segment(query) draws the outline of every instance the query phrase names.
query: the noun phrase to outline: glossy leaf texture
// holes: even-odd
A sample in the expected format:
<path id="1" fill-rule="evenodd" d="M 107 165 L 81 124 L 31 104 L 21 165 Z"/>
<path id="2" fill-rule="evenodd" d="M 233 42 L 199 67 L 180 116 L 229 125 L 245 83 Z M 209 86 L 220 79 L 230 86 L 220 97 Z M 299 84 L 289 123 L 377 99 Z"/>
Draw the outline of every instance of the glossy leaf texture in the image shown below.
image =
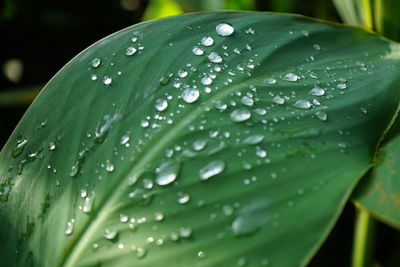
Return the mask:
<path id="1" fill-rule="evenodd" d="M 85 50 L 65 66 L 48 84 L 32 105 L 1 152 L 1 238 L 3 246 L 0 260 L 10 265 L 67 266 L 222 266 L 244 265 L 304 266 L 326 238 L 359 178 L 370 168 L 376 145 L 398 107 L 400 93 L 398 89 L 398 45 L 358 29 L 328 24 L 298 16 L 267 13 L 213 12 L 185 15 L 138 24 L 111 35 Z"/>

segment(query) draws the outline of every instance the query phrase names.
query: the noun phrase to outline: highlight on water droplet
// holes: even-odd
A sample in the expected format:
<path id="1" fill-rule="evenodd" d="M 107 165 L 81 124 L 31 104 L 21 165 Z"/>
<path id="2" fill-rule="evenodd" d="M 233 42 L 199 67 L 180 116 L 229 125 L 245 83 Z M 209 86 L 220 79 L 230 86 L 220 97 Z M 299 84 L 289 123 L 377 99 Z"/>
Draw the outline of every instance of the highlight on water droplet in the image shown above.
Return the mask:
<path id="1" fill-rule="evenodd" d="M 212 37 L 208 36 L 207 37 L 203 37 L 201 40 L 201 44 L 204 46 L 209 47 L 209 46 L 213 45 L 214 41 Z"/>
<path id="2" fill-rule="evenodd" d="M 137 51 L 138 50 L 134 47 L 129 47 L 127 48 L 126 49 L 125 54 L 126 56 L 130 56 L 134 55 Z"/>
<path id="3" fill-rule="evenodd" d="M 215 63 L 221 63 L 223 60 L 221 56 L 216 52 L 211 52 L 207 57 L 210 62 Z"/>
<path id="4" fill-rule="evenodd" d="M 251 118 L 251 113 L 248 109 L 242 108 L 238 108 L 240 109 L 236 109 L 230 113 L 230 119 L 235 122 L 242 122 L 247 120 Z"/>
<path id="5" fill-rule="evenodd" d="M 316 87 L 312 89 L 309 93 L 310 95 L 317 96 L 321 96 L 325 95 L 325 90 L 319 87 Z"/>
<path id="6" fill-rule="evenodd" d="M 199 90 L 195 88 L 188 88 L 184 90 L 181 95 L 182 99 L 187 103 L 194 103 L 199 98 L 200 94 Z"/>
<path id="7" fill-rule="evenodd" d="M 168 106 L 168 101 L 166 99 L 160 98 L 156 100 L 154 105 L 155 109 L 161 112 L 162 111 L 166 110 Z"/>
<path id="8" fill-rule="evenodd" d="M 100 66 L 101 64 L 101 59 L 99 58 L 94 58 L 91 62 L 91 66 L 94 68 L 96 68 Z"/>
<path id="9" fill-rule="evenodd" d="M 307 109 L 311 108 L 311 103 L 307 100 L 299 99 L 301 100 L 297 100 L 293 105 L 295 108 L 302 109 Z"/>
<path id="10" fill-rule="evenodd" d="M 179 163 L 171 161 L 169 161 L 162 163 L 158 168 L 157 167 L 155 172 L 156 176 L 156 181 L 158 185 L 163 186 L 167 185 L 175 181 L 179 173 L 180 167 Z"/>

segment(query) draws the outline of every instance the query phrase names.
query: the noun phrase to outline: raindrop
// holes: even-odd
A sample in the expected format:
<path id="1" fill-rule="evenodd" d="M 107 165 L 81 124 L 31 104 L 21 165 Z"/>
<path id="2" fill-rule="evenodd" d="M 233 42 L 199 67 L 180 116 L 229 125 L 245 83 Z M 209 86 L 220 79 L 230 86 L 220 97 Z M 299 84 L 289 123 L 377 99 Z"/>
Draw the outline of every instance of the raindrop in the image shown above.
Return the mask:
<path id="1" fill-rule="evenodd" d="M 317 111 L 315 114 L 317 118 L 321 120 L 322 121 L 326 121 L 327 119 L 327 113 L 323 111 Z"/>
<path id="2" fill-rule="evenodd" d="M 133 43 L 137 42 L 138 38 L 138 37 L 135 36 L 130 39 L 132 43 Z"/>
<path id="3" fill-rule="evenodd" d="M 164 216 L 163 213 L 159 212 L 157 212 L 154 214 L 154 218 L 156 221 L 160 221 L 164 220 Z"/>
<path id="4" fill-rule="evenodd" d="M 98 79 L 97 75 L 96 74 L 92 74 L 90 78 L 91 78 L 92 81 L 94 81 Z"/>
<path id="5" fill-rule="evenodd" d="M 320 45 L 318 44 L 314 44 L 313 47 L 315 50 L 320 51 L 321 49 Z"/>
<path id="6" fill-rule="evenodd" d="M 165 110 L 168 106 L 168 103 L 166 99 L 165 99 L 160 98 L 156 100 L 154 106 L 156 109 L 156 110 L 160 111 L 160 112 Z"/>
<path id="7" fill-rule="evenodd" d="M 183 70 L 179 70 L 178 73 L 177 73 L 180 78 L 184 78 L 187 77 L 188 74 L 187 71 Z"/>
<path id="8" fill-rule="evenodd" d="M 264 150 L 257 150 L 256 153 L 257 156 L 261 158 L 265 158 L 267 156 L 267 152 Z"/>
<path id="9" fill-rule="evenodd" d="M 90 197 L 85 197 L 84 202 L 82 207 L 82 211 L 85 213 L 90 213 L 92 210 L 93 205 L 95 196 L 93 192 Z"/>
<path id="10" fill-rule="evenodd" d="M 146 254 L 146 249 L 142 247 L 137 247 L 135 250 L 136 256 L 139 258 L 143 258 Z"/>
<path id="11" fill-rule="evenodd" d="M 296 108 L 301 109 L 307 109 L 311 108 L 311 103 L 309 101 L 301 99 L 302 100 L 298 100 L 292 105 Z"/>
<path id="12" fill-rule="evenodd" d="M 206 85 L 211 85 L 212 83 L 212 79 L 210 77 L 206 76 L 207 77 L 203 77 L 201 80 L 201 82 L 202 84 L 208 86 Z"/>
<path id="13" fill-rule="evenodd" d="M 181 227 L 179 230 L 179 236 L 183 238 L 189 238 L 192 234 L 192 229 L 188 227 Z"/>
<path id="14" fill-rule="evenodd" d="M 114 171 L 115 167 L 111 162 L 107 161 L 106 164 L 106 168 L 105 168 L 107 172 L 111 173 L 112 172 Z"/>
<path id="15" fill-rule="evenodd" d="M 148 127 L 149 126 L 149 122 L 146 120 L 142 120 L 141 122 L 141 126 L 144 128 Z"/>
<path id="16" fill-rule="evenodd" d="M 232 223 L 232 230 L 235 236 L 239 236 L 248 235 L 253 233 L 257 231 L 268 221 L 270 214 L 264 211 L 268 208 L 268 202 L 265 201 L 265 199 L 259 199 L 244 207 L 240 211 L 239 215 Z"/>
<path id="17" fill-rule="evenodd" d="M 156 170 L 155 172 L 156 176 L 156 181 L 158 185 L 162 186 L 167 185 L 175 181 L 178 175 L 180 169 L 180 165 L 178 163 L 170 161 L 167 161 L 159 166 Z"/>
<path id="18" fill-rule="evenodd" d="M 248 106 L 253 106 L 254 102 L 255 101 L 251 98 L 247 96 L 245 96 L 241 98 L 241 103 Z"/>
<path id="19" fill-rule="evenodd" d="M 242 122 L 247 120 L 251 118 L 251 114 L 250 111 L 244 108 L 240 108 L 235 110 L 230 113 L 230 119 L 235 122 Z"/>
<path id="20" fill-rule="evenodd" d="M 189 202 L 190 198 L 190 195 L 187 193 L 182 192 L 178 192 L 177 195 L 177 202 L 180 204 L 184 204 L 188 202 Z"/>
<path id="21" fill-rule="evenodd" d="M 153 188 L 154 184 L 152 180 L 148 179 L 143 179 L 143 184 L 144 188 L 149 190 Z"/>
<path id="22" fill-rule="evenodd" d="M 213 45 L 214 41 L 212 37 L 206 36 L 208 37 L 204 37 L 201 39 L 201 43 L 202 45 L 207 47 Z"/>
<path id="23" fill-rule="evenodd" d="M 309 93 L 310 95 L 317 96 L 323 96 L 325 94 L 325 90 L 321 88 L 317 87 L 313 88 Z"/>
<path id="24" fill-rule="evenodd" d="M 72 234 L 74 230 L 74 226 L 75 220 L 73 219 L 70 220 L 72 221 L 67 222 L 65 232 L 64 232 L 67 236 Z"/>
<path id="25" fill-rule="evenodd" d="M 193 148 L 195 151 L 199 151 L 204 149 L 204 148 L 207 144 L 207 139 L 200 139 L 193 142 Z"/>
<path id="26" fill-rule="evenodd" d="M 263 82 L 267 84 L 276 84 L 277 80 L 276 82 L 276 79 L 272 78 L 268 78 L 263 81 Z"/>
<path id="27" fill-rule="evenodd" d="M 283 80 L 288 81 L 294 82 L 299 80 L 301 78 L 297 75 L 292 73 L 287 73 L 283 78 Z"/>
<path id="28" fill-rule="evenodd" d="M 128 222 L 129 218 L 129 216 L 124 214 L 120 214 L 120 218 L 119 221 L 123 223 L 124 223 Z"/>
<path id="29" fill-rule="evenodd" d="M 94 58 L 91 63 L 91 66 L 94 68 L 96 68 L 100 66 L 101 64 L 101 59 L 99 58 Z"/>
<path id="30" fill-rule="evenodd" d="M 109 240 L 114 240 L 112 239 L 116 238 L 117 234 L 117 231 L 109 229 L 106 229 L 104 233 L 104 238 L 108 239 Z"/>
<path id="31" fill-rule="evenodd" d="M 285 99 L 283 97 L 279 96 L 275 96 L 272 101 L 276 104 L 277 104 L 281 105 L 285 103 Z"/>
<path id="32" fill-rule="evenodd" d="M 215 160 L 213 161 L 212 161 L 203 167 L 199 170 L 199 175 L 201 180 L 208 180 L 208 179 L 221 173 L 225 170 L 226 165 L 224 161 L 222 160 Z"/>
<path id="33" fill-rule="evenodd" d="M 234 33 L 234 29 L 233 26 L 227 23 L 221 23 L 216 26 L 216 31 L 218 35 L 223 36 L 228 36 Z"/>
<path id="34" fill-rule="evenodd" d="M 163 77 L 161 77 L 159 81 L 160 85 L 165 85 L 169 83 L 170 81 L 170 74 L 169 76 Z"/>
<path id="35" fill-rule="evenodd" d="M 192 51 L 195 55 L 199 56 L 204 54 L 204 50 L 198 47 L 194 47 Z"/>
<path id="36" fill-rule="evenodd" d="M 200 250 L 197 254 L 198 257 L 201 258 L 205 258 L 206 256 L 205 252 L 201 251 Z"/>
<path id="37" fill-rule="evenodd" d="M 199 97 L 200 96 L 200 92 L 195 88 L 188 88 L 183 91 L 181 95 L 183 100 L 187 103 L 192 103 L 196 101 Z"/>
<path id="38" fill-rule="evenodd" d="M 221 56 L 217 53 L 215 52 L 211 52 L 208 56 L 208 60 L 213 63 L 221 63 L 223 61 Z"/>
<path id="39" fill-rule="evenodd" d="M 129 142 L 130 138 L 129 135 L 123 135 L 121 138 L 120 143 L 121 145 L 125 145 Z"/>
<path id="40" fill-rule="evenodd" d="M 133 47 L 128 47 L 125 52 L 125 53 L 126 56 L 130 56 L 134 55 L 137 51 L 137 49 Z"/>
<path id="41" fill-rule="evenodd" d="M 108 85 L 112 84 L 112 78 L 108 76 L 104 76 L 103 79 L 103 84 Z"/>
<path id="42" fill-rule="evenodd" d="M 345 83 L 341 83 L 337 85 L 337 88 L 341 90 L 343 90 L 347 88 L 347 85 Z"/>
<path id="43" fill-rule="evenodd" d="M 16 157 L 22 153 L 28 142 L 28 140 L 23 138 L 17 140 L 17 146 L 13 149 L 12 154 L 13 157 Z"/>
<path id="44" fill-rule="evenodd" d="M 260 134 L 258 135 L 253 135 L 249 136 L 245 139 L 244 140 L 243 142 L 246 144 L 251 145 L 255 145 L 263 141 L 264 137 L 264 136 Z"/>

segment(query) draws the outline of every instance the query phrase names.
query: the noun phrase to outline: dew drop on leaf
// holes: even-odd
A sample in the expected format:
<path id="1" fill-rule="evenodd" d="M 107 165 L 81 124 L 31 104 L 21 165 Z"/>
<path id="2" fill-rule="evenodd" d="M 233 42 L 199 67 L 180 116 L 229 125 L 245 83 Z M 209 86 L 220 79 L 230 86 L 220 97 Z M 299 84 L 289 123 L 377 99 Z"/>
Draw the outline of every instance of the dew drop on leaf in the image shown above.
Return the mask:
<path id="1" fill-rule="evenodd" d="M 103 79 L 103 84 L 108 85 L 112 84 L 112 78 L 108 76 L 104 76 Z"/>
<path id="2" fill-rule="evenodd" d="M 101 59 L 99 58 L 94 58 L 91 62 L 91 66 L 94 68 L 98 68 L 101 64 Z"/>
<path id="3" fill-rule="evenodd" d="M 260 134 L 258 135 L 251 135 L 246 138 L 243 142 L 246 144 L 251 145 L 255 145 L 263 141 L 264 137 L 264 136 Z"/>
<path id="4" fill-rule="evenodd" d="M 208 179 L 221 173 L 225 170 L 226 165 L 224 161 L 222 160 L 215 160 L 213 161 L 212 161 L 203 167 L 199 170 L 199 175 L 201 180 L 208 180 Z"/>
<path id="5" fill-rule="evenodd" d="M 207 47 L 213 45 L 214 41 L 212 37 L 208 36 L 207 37 L 203 37 L 201 40 L 201 43 L 202 45 Z"/>
<path id="6" fill-rule="evenodd" d="M 106 229 L 104 232 L 104 238 L 109 240 L 113 240 L 117 236 L 118 232 L 115 230 L 110 229 Z"/>
<path id="7" fill-rule="evenodd" d="M 198 47 L 194 47 L 192 51 L 196 56 L 200 56 L 204 54 L 204 50 Z"/>
<path id="8" fill-rule="evenodd" d="M 293 82 L 297 81 L 301 78 L 297 75 L 292 73 L 287 73 L 283 78 L 283 80 Z"/>
<path id="9" fill-rule="evenodd" d="M 75 221 L 76 220 L 72 219 L 71 220 L 67 222 L 65 232 L 64 232 L 67 236 L 72 234 L 74 230 L 74 225 Z"/>
<path id="10" fill-rule="evenodd" d="M 311 103 L 309 101 L 301 99 L 302 100 L 298 100 L 292 105 L 296 108 L 301 109 L 310 109 L 311 107 Z"/>
<path id="11" fill-rule="evenodd" d="M 160 112 L 165 110 L 166 108 L 167 110 L 168 105 L 168 101 L 166 99 L 160 98 L 156 100 L 154 106 L 156 110 L 160 111 Z"/>
<path id="12" fill-rule="evenodd" d="M 247 120 L 251 118 L 251 114 L 250 111 L 244 108 L 239 108 L 241 109 L 236 109 L 230 113 L 230 119 L 235 122 L 242 122 Z"/>
<path id="13" fill-rule="evenodd" d="M 321 96 L 325 95 L 325 90 L 321 88 L 317 87 L 313 88 L 309 93 L 310 95 L 317 96 Z"/>
<path id="14" fill-rule="evenodd" d="M 126 49 L 125 54 L 126 56 L 130 56 L 134 55 L 137 51 L 137 49 L 133 47 L 129 47 L 127 48 Z"/>
<path id="15" fill-rule="evenodd" d="M 180 168 L 180 167 L 179 163 L 174 162 L 170 161 L 167 161 L 159 166 L 156 170 L 155 172 L 156 176 L 156 181 L 158 185 L 163 186 L 167 185 L 175 181 L 178 175 Z"/>
<path id="16" fill-rule="evenodd" d="M 233 26 L 227 23 L 221 23 L 216 26 L 216 31 L 218 35 L 223 36 L 229 36 L 233 34 L 234 33 L 234 29 Z"/>
<path id="17" fill-rule="evenodd" d="M 194 103 L 199 98 L 200 94 L 199 90 L 198 90 L 195 88 L 188 88 L 184 90 L 181 95 L 183 100 L 187 103 Z"/>
<path id="18" fill-rule="evenodd" d="M 272 101 L 272 102 L 276 104 L 283 105 L 285 103 L 285 99 L 283 97 L 279 96 L 275 96 Z"/>
<path id="19" fill-rule="evenodd" d="M 211 52 L 208 56 L 208 60 L 213 63 L 221 63 L 223 60 L 221 56 L 217 53 L 215 52 Z"/>
<path id="20" fill-rule="evenodd" d="M 327 119 L 327 113 L 323 111 L 317 111 L 315 114 L 318 119 L 322 121 L 326 121 Z"/>

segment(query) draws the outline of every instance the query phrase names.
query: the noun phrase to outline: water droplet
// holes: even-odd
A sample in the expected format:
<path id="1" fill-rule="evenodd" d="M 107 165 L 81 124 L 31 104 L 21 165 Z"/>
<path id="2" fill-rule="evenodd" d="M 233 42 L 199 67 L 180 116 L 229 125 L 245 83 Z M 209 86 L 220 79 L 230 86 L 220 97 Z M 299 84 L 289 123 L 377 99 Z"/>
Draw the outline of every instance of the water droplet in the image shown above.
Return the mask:
<path id="1" fill-rule="evenodd" d="M 224 205 L 222 208 L 223 212 L 225 216 L 231 216 L 234 212 L 234 210 L 232 206 L 228 205 Z"/>
<path id="2" fill-rule="evenodd" d="M 277 80 L 276 82 L 276 79 L 272 78 L 268 78 L 263 81 L 263 82 L 267 84 L 276 84 Z"/>
<path id="3" fill-rule="evenodd" d="M 246 144 L 251 145 L 255 145 L 263 141 L 264 137 L 264 136 L 260 134 L 258 135 L 253 135 L 249 136 L 245 139 L 244 140 L 243 142 Z"/>
<path id="4" fill-rule="evenodd" d="M 157 212 L 154 214 L 154 218 L 156 221 L 160 221 L 164 220 L 164 216 L 163 213 L 159 212 Z"/>
<path id="5" fill-rule="evenodd" d="M 181 95 L 183 100 L 187 103 L 191 103 L 196 102 L 200 95 L 199 89 L 198 91 L 196 88 L 188 88 L 184 90 Z"/>
<path id="6" fill-rule="evenodd" d="M 103 79 L 103 84 L 108 85 L 112 84 L 112 78 L 108 76 L 104 76 Z"/>
<path id="7" fill-rule="evenodd" d="M 314 44 L 313 47 L 315 50 L 320 51 L 321 49 L 320 45 L 318 44 Z"/>
<path id="8" fill-rule="evenodd" d="M 165 85 L 169 83 L 170 81 L 170 75 L 163 77 L 160 78 L 159 83 L 161 85 Z"/>
<path id="9" fill-rule="evenodd" d="M 216 26 L 216 31 L 218 35 L 223 36 L 228 36 L 233 34 L 234 33 L 234 29 L 233 26 L 227 23 L 221 23 Z"/>
<path id="10" fill-rule="evenodd" d="M 64 232 L 67 236 L 72 234 L 74 230 L 74 225 L 75 221 L 76 220 L 72 219 L 68 222 L 67 221 L 65 232 Z"/>
<path id="11" fill-rule="evenodd" d="M 245 96 L 241 98 L 241 103 L 248 106 L 253 106 L 254 102 L 255 101 L 251 98 L 247 96 Z"/>
<path id="12" fill-rule="evenodd" d="M 129 219 L 129 216 L 124 214 L 120 214 L 120 218 L 119 221 L 123 223 L 127 223 Z"/>
<path id="13" fill-rule="evenodd" d="M 232 223 L 232 230 L 235 236 L 240 236 L 252 234 L 257 231 L 268 221 L 270 214 L 266 210 L 268 206 L 268 202 L 264 199 L 259 199 L 254 201 L 250 204 L 244 207 L 240 210 L 239 215 Z"/>
<path id="14" fill-rule="evenodd" d="M 135 253 L 138 258 L 143 258 L 146 254 L 146 249 L 142 247 L 138 247 L 135 249 Z"/>
<path id="15" fill-rule="evenodd" d="M 190 198 L 190 195 L 187 193 L 182 192 L 178 192 L 177 195 L 177 202 L 180 204 L 184 204 L 188 202 L 189 202 Z"/>
<path id="16" fill-rule="evenodd" d="M 166 99 L 160 98 L 156 100 L 154 106 L 156 109 L 156 110 L 160 111 L 160 112 L 165 110 L 168 106 L 168 101 Z"/>
<path id="17" fill-rule="evenodd" d="M 128 47 L 125 52 L 125 53 L 126 56 L 130 56 L 134 55 L 137 51 L 137 49 L 133 47 Z"/>
<path id="18" fill-rule="evenodd" d="M 322 121 L 326 121 L 327 119 L 327 113 L 323 111 L 317 111 L 315 114 L 317 118 L 321 120 Z"/>
<path id="19" fill-rule="evenodd" d="M 197 254 L 198 257 L 201 258 L 205 258 L 206 256 L 205 252 L 203 251 L 199 251 Z"/>
<path id="20" fill-rule="evenodd" d="M 90 77 L 92 81 L 94 81 L 98 79 L 98 76 L 96 74 L 92 74 Z"/>
<path id="21" fill-rule="evenodd" d="M 142 120 L 141 123 L 141 127 L 146 128 L 149 126 L 149 122 L 146 120 Z"/>
<path id="22" fill-rule="evenodd" d="M 275 96 L 272 101 L 272 102 L 276 104 L 283 105 L 285 103 L 285 99 L 283 97 L 279 96 Z"/>
<path id="23" fill-rule="evenodd" d="M 204 50 L 198 47 L 194 47 L 192 51 L 195 55 L 199 56 L 204 54 Z"/>
<path id="24" fill-rule="evenodd" d="M 345 83 L 341 83 L 337 85 L 337 88 L 341 90 L 343 90 L 347 88 L 347 85 Z"/>
<path id="25" fill-rule="evenodd" d="M 257 150 L 256 153 L 257 156 L 261 158 L 265 158 L 267 156 L 267 152 L 264 150 Z"/>
<path id="26" fill-rule="evenodd" d="M 224 161 L 222 160 L 215 160 L 213 161 L 212 161 L 203 167 L 199 170 L 199 175 L 201 180 L 208 180 L 208 179 L 221 173 L 225 170 L 226 165 Z"/>
<path id="27" fill-rule="evenodd" d="M 16 157 L 22 153 L 28 142 L 28 140 L 23 138 L 19 138 L 17 141 L 17 146 L 13 149 L 12 153 L 12 157 Z"/>
<path id="28" fill-rule="evenodd" d="M 217 53 L 215 52 L 211 52 L 208 56 L 208 60 L 213 63 L 221 63 L 223 60 L 221 56 Z"/>
<path id="29" fill-rule="evenodd" d="M 317 87 L 313 88 L 309 93 L 310 95 L 317 96 L 323 96 L 325 94 L 325 90 L 321 88 Z"/>
<path id="30" fill-rule="evenodd" d="M 193 148 L 195 151 L 199 151 L 204 149 L 204 148 L 207 144 L 207 139 L 200 139 L 193 142 Z"/>
<path id="31" fill-rule="evenodd" d="M 138 38 L 138 37 L 135 36 L 130 39 L 132 43 L 133 43 L 137 42 Z"/>
<path id="32" fill-rule="evenodd" d="M 118 232 L 114 230 L 108 229 L 106 229 L 104 233 L 104 238 L 109 239 L 107 240 L 112 240 L 117 237 Z"/>
<path id="33" fill-rule="evenodd" d="M 184 78 L 187 77 L 188 73 L 187 71 L 183 70 L 179 70 L 178 73 L 177 73 L 180 78 Z"/>
<path id="34" fill-rule="evenodd" d="M 95 195 L 93 191 L 90 197 L 85 197 L 84 202 L 82 207 L 82 211 L 85 213 L 89 213 L 93 210 L 92 209 L 94 203 Z"/>
<path id="35" fill-rule="evenodd" d="M 206 85 L 211 85 L 213 81 L 212 80 L 210 77 L 206 76 L 207 77 L 203 77 L 201 80 L 201 82 L 202 84 L 208 86 Z"/>
<path id="36" fill-rule="evenodd" d="M 120 143 L 121 145 L 125 145 L 128 144 L 128 143 L 130 139 L 129 135 L 123 135 L 121 138 Z"/>
<path id="37" fill-rule="evenodd" d="M 301 109 L 307 109 L 311 108 L 311 103 L 309 101 L 301 99 L 302 100 L 298 100 L 292 105 L 296 108 Z"/>
<path id="38" fill-rule="evenodd" d="M 251 114 L 249 110 L 242 108 L 234 110 L 230 114 L 230 119 L 235 122 L 242 122 L 247 120 L 251 118 Z"/>
<path id="39" fill-rule="evenodd" d="M 247 259 L 244 257 L 240 257 L 237 262 L 237 265 L 240 266 L 245 266 L 247 263 Z"/>
<path id="40" fill-rule="evenodd" d="M 179 230 L 179 236 L 183 238 L 189 238 L 192 234 L 192 229 L 188 227 L 181 227 Z"/>
<path id="41" fill-rule="evenodd" d="M 292 73 L 287 73 L 283 78 L 283 80 L 288 81 L 294 82 L 299 80 L 301 78 L 297 75 Z"/>
<path id="42" fill-rule="evenodd" d="M 180 165 L 178 163 L 170 161 L 167 161 L 159 166 L 156 170 L 155 172 L 156 176 L 156 181 L 158 185 L 162 186 L 167 185 L 175 181 L 178 175 L 180 169 Z"/>
<path id="43" fill-rule="evenodd" d="M 114 171 L 115 167 L 111 162 L 107 161 L 106 164 L 106 168 L 105 168 L 107 172 L 111 173 L 112 172 Z"/>
<path id="44" fill-rule="evenodd" d="M 214 41 L 212 37 L 208 36 L 207 37 L 203 37 L 201 40 L 201 43 L 202 45 L 207 47 L 213 45 Z"/>
<path id="45" fill-rule="evenodd" d="M 148 179 L 143 179 L 143 184 L 144 188 L 149 190 L 153 188 L 154 184 L 152 180 Z"/>
<path id="46" fill-rule="evenodd" d="M 91 62 L 91 66 L 94 68 L 96 68 L 100 66 L 101 64 L 101 59 L 99 58 L 94 58 Z"/>

